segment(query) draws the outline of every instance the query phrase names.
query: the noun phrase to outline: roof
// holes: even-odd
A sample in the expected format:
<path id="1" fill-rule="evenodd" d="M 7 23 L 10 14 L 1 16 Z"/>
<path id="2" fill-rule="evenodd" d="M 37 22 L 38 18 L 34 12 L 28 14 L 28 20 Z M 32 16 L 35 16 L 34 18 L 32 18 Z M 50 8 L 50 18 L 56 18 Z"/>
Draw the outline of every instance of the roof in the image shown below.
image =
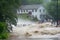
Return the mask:
<path id="1" fill-rule="evenodd" d="M 21 5 L 19 9 L 24 9 L 22 10 L 31 9 L 37 9 L 41 6 L 43 5 Z"/>

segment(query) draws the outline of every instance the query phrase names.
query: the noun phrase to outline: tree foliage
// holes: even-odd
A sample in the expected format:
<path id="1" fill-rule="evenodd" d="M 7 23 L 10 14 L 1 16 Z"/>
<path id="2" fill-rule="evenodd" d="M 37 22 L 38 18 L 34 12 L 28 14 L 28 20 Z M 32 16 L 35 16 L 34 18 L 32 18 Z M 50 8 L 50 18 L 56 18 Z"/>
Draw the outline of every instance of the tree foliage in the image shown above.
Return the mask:
<path id="1" fill-rule="evenodd" d="M 17 21 L 17 12 L 18 6 L 19 8 L 21 4 L 21 0 L 0 0 L 0 38 L 6 38 L 7 34 L 8 26 L 7 24 L 9 23 L 10 24 L 16 25 Z"/>
<path id="2" fill-rule="evenodd" d="M 17 24 L 15 24 L 16 22 L 16 14 L 17 12 L 16 11 L 20 4 L 20 0 L 0 0 L 0 21 L 3 22 L 4 21 L 5 23 L 6 20 L 10 22 L 8 23 L 11 23 L 15 25 Z"/>
<path id="3" fill-rule="evenodd" d="M 43 3 L 43 0 L 22 0 L 22 4 L 24 5 L 29 4 L 39 4 Z"/>
<path id="4" fill-rule="evenodd" d="M 4 22 L 0 22 L 0 39 L 4 39 L 8 37 L 9 36 L 8 33 L 7 28 L 7 24 Z"/>
<path id="5" fill-rule="evenodd" d="M 53 20 L 60 20 L 60 0 L 56 1 L 58 0 L 51 0 L 51 1 L 46 8 L 47 8 L 48 13 L 55 19 Z"/>

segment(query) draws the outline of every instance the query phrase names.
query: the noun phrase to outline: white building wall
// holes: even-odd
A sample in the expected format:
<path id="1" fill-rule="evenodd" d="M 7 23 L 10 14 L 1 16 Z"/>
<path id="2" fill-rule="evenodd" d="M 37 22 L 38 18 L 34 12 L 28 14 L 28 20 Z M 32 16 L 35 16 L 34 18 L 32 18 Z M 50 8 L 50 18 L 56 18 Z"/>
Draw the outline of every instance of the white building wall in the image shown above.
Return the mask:
<path id="1" fill-rule="evenodd" d="M 32 14 L 35 18 L 37 15 L 37 11 L 36 13 L 35 8 L 33 13 L 32 11 Z"/>
<path id="2" fill-rule="evenodd" d="M 40 20 L 41 20 L 40 17 L 41 14 L 46 14 L 46 13 L 45 9 L 46 10 L 42 5 L 39 9 L 38 7 L 37 14 L 37 19 Z M 41 10 L 41 11 L 40 12 L 40 10 Z"/>
<path id="3" fill-rule="evenodd" d="M 24 13 L 32 12 L 32 10 L 21 10 L 16 12 L 19 14 L 23 14 L 21 13 L 25 14 Z"/>
<path id="4" fill-rule="evenodd" d="M 35 17 L 37 17 L 38 20 L 41 20 L 40 17 L 41 14 L 46 14 L 46 9 L 42 6 L 41 6 L 37 9 L 37 13 L 35 9 L 34 8 L 33 13 L 32 10 L 33 9 L 29 10 L 25 10 L 25 12 L 24 11 L 24 10 L 17 11 L 18 14 L 25 13 L 31 12 L 32 12 L 32 15 Z M 41 11 L 40 12 L 40 10 L 41 10 Z"/>

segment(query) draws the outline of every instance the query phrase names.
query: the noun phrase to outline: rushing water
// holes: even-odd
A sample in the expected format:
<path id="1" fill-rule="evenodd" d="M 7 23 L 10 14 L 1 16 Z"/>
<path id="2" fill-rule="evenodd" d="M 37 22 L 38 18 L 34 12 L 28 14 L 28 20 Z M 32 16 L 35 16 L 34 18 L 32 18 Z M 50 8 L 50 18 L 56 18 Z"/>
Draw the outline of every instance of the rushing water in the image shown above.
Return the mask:
<path id="1" fill-rule="evenodd" d="M 20 36 L 17 37 L 17 38 L 11 38 L 10 40 L 58 40 L 58 37 L 54 37 L 54 38 L 50 36 L 48 37 L 48 36 L 44 36 L 44 37 L 42 37 L 40 36 L 39 38 L 37 35 L 36 37 L 34 36 L 30 38 L 20 38 Z M 32 24 L 35 24 L 35 22 L 29 20 L 24 20 L 19 18 L 17 24 L 20 26 L 20 25 L 25 24 L 27 25 L 27 24 L 31 24 L 32 25 Z M 20 27 L 16 27 L 16 28 L 19 28 L 19 29 L 17 29 L 15 32 L 18 30 L 20 34 L 20 31 L 19 30 L 20 30 Z M 50 39 L 49 37 L 51 37 Z M 44 37 L 46 37 L 44 38 Z M 23 29 L 22 29 L 23 30 Z M 18 35 L 18 34 L 17 35 Z M 35 38 L 34 37 L 35 37 Z M 36 37 L 37 37 L 37 38 Z M 41 38 L 40 37 L 41 37 Z M 60 39 L 59 40 L 60 40 Z"/>
<path id="2" fill-rule="evenodd" d="M 21 25 L 26 24 L 26 25 L 30 24 L 34 24 L 36 23 L 30 20 L 26 20 L 19 18 L 18 19 L 17 25 Z"/>

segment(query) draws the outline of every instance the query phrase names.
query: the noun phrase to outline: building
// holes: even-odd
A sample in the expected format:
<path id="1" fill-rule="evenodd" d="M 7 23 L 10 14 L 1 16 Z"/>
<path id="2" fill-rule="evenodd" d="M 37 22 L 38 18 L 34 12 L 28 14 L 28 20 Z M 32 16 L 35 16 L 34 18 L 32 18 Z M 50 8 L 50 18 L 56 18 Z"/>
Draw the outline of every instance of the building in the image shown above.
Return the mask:
<path id="1" fill-rule="evenodd" d="M 41 19 L 40 16 L 42 13 L 43 15 L 46 14 L 46 10 L 43 5 L 21 5 L 21 6 L 17 11 L 18 14 L 29 13 L 30 11 L 35 18 L 36 16 L 39 21 Z"/>

